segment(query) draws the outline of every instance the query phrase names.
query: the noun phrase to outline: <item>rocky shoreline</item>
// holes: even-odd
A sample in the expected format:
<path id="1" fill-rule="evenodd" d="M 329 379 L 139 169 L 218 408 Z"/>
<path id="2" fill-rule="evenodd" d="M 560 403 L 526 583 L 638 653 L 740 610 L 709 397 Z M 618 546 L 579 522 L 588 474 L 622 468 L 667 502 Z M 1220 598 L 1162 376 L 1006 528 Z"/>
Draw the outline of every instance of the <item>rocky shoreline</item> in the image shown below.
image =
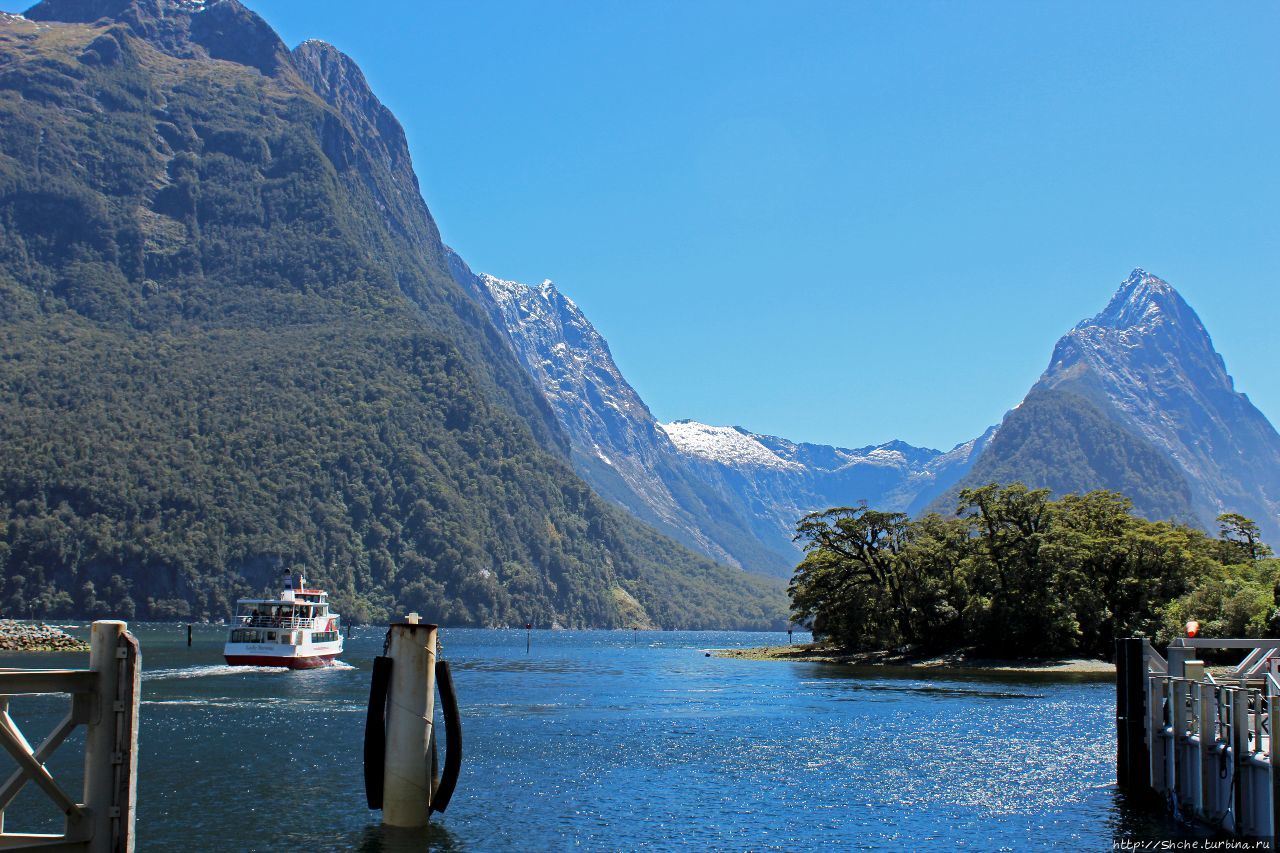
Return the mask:
<path id="1" fill-rule="evenodd" d="M 89 645 L 58 628 L 45 624 L 6 619 L 0 619 L 0 651 L 89 651 Z"/>
<path id="2" fill-rule="evenodd" d="M 856 666 L 898 667 L 939 672 L 954 670 L 976 673 L 1033 673 L 1085 675 L 1101 678 L 1114 677 L 1115 666 L 1107 661 L 1083 659 L 1023 659 L 1001 660 L 977 657 L 969 650 L 959 650 L 940 655 L 922 656 L 905 652 L 853 652 L 819 644 L 801 644 L 797 645 L 718 650 L 714 653 L 720 657 L 753 660 L 774 660 L 829 663 Z"/>

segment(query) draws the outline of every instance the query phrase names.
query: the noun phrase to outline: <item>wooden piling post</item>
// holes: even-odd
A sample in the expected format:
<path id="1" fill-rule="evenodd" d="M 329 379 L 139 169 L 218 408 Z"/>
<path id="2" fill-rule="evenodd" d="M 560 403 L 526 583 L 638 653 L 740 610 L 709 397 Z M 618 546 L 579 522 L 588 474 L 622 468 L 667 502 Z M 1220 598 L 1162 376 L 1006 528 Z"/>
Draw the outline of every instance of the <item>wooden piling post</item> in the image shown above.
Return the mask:
<path id="1" fill-rule="evenodd" d="M 92 623 L 90 668 L 97 676 L 98 684 L 85 737 L 84 803 L 88 806 L 91 837 L 89 849 L 95 853 L 130 853 L 134 848 L 138 715 L 141 671 L 139 647 L 123 621 L 103 620 Z"/>
<path id="2" fill-rule="evenodd" d="M 428 825 L 432 795 L 431 762 L 431 742 L 434 714 L 434 684 L 437 642 L 437 625 L 418 624 L 414 622 L 391 624 L 388 655 L 393 661 L 390 689 L 387 704 L 383 804 L 383 823 L 399 827 L 422 827 Z"/>

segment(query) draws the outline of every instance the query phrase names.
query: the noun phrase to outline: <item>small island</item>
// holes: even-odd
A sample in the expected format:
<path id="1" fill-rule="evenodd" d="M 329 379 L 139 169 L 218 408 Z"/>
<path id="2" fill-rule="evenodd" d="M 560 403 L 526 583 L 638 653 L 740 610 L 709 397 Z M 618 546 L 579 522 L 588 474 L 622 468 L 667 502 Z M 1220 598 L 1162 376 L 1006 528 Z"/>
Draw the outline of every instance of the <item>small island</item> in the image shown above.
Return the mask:
<path id="1" fill-rule="evenodd" d="M 932 513 L 918 519 L 861 505 L 811 513 L 799 521 L 797 537 L 806 552 L 789 585 L 792 623 L 811 627 L 815 644 L 720 651 L 720 657 L 944 670 L 1040 673 L 1111 673 L 1116 637 L 1145 636 L 1163 644 L 1179 634 L 1187 620 L 1198 621 L 1207 636 L 1264 637 L 1280 632 L 1280 566 L 1252 520 L 1233 513 L 1220 515 L 1218 539 L 1184 523 L 1142 519 L 1124 494 L 1102 490 L 1053 498 L 1049 490 L 993 483 L 959 490 L 953 517 Z"/>

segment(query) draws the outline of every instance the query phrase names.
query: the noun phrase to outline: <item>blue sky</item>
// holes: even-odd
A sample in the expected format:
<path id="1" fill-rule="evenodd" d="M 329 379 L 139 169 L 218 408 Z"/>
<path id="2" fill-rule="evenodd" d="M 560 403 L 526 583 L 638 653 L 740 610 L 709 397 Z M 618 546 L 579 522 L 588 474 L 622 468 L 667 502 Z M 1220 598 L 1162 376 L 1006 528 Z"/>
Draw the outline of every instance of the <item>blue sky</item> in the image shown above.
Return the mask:
<path id="1" fill-rule="evenodd" d="M 1275 354 L 1280 264 L 1280 4 L 946 2 L 451 2 L 247 0 L 292 46 L 307 37 L 327 40 L 352 56 L 406 128 L 423 191 L 446 239 L 476 270 L 535 283 L 549 277 L 580 305 L 609 341 L 623 371 L 662 420 L 686 417 L 799 439 L 856 446 L 895 438 L 944 448 L 974 436 L 1018 401 L 1044 368 L 1058 336 L 1100 309 L 1132 268 L 1140 265 L 1173 283 L 1200 314 L 1238 383 L 1268 416 L 1280 417 L 1280 372 Z"/>

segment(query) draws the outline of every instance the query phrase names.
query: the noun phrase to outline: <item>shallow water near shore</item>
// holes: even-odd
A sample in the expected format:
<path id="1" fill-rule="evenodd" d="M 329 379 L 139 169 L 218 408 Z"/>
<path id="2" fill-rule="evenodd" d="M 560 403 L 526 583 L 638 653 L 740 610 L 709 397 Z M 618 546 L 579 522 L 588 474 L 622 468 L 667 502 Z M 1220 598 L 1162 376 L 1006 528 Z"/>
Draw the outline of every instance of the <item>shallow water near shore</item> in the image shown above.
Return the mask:
<path id="1" fill-rule="evenodd" d="M 853 669 L 830 664 L 739 660 L 707 656 L 707 650 L 782 644 L 785 633 L 534 631 L 529 655 L 524 631 L 443 630 L 444 657 L 452 662 L 463 718 L 466 751 L 462 778 L 450 808 L 425 832 L 385 832 L 365 805 L 360 758 L 371 661 L 381 651 L 385 629 L 357 628 L 339 667 L 300 672 L 224 666 L 221 659 L 222 628 L 197 625 L 193 648 L 186 648 L 186 626 L 137 624 L 144 666 L 137 823 L 139 850 L 605 850 L 646 849 L 1109 850 L 1117 839 L 1181 837 L 1182 829 L 1162 818 L 1128 810 L 1114 788 L 1114 688 L 1110 683 L 1032 674 L 929 674 Z M 18 697 L 12 711 L 31 740 L 42 738 L 66 699 Z M 5 817 L 10 830 L 52 828 L 56 819 L 40 792 L 25 789 Z M 3 653 L 0 666 L 85 666 L 88 655 Z M 74 791 L 82 735 L 60 748 L 49 767 Z"/>

